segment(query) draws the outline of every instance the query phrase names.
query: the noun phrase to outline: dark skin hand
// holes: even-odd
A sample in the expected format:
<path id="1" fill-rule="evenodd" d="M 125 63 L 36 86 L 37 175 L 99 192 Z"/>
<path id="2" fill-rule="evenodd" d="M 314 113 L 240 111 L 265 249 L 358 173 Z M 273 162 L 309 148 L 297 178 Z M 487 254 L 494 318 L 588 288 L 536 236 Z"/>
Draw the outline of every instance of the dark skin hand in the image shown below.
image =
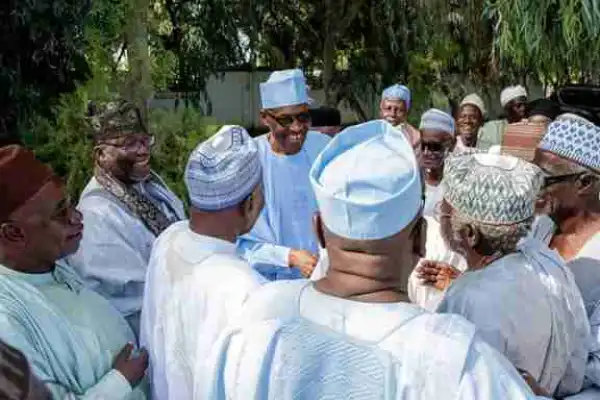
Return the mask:
<path id="1" fill-rule="evenodd" d="M 144 377 L 148 367 L 149 359 L 148 353 L 145 349 L 141 349 L 137 357 L 132 357 L 134 346 L 130 343 L 125 346 L 115 358 L 113 365 L 113 368 L 120 372 L 125 377 L 132 387 L 136 387 Z"/>
<path id="2" fill-rule="evenodd" d="M 424 285 L 432 286 L 441 291 L 445 290 L 461 273 L 460 271 L 449 264 L 435 261 L 424 260 L 417 268 L 417 277 L 422 281 Z"/>
<path id="3" fill-rule="evenodd" d="M 519 369 L 517 369 L 520 374 L 522 377 L 530 387 L 535 395 L 537 396 L 541 396 L 549 398 L 553 398 L 548 392 L 544 390 L 532 376 L 526 371 Z"/>

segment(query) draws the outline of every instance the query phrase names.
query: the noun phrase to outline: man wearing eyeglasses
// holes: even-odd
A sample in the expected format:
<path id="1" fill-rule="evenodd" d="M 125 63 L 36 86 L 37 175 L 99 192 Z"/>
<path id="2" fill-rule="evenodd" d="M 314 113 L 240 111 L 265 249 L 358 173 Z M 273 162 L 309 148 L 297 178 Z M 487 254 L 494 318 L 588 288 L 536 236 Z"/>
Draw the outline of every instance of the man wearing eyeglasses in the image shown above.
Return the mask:
<path id="1" fill-rule="evenodd" d="M 317 156 L 330 140 L 328 136 L 308 130 L 311 122 L 308 104 L 309 100 L 305 77 L 300 69 L 275 71 L 260 87 L 262 105 L 261 120 L 269 129 L 269 133 L 256 139 L 261 159 L 265 202 L 265 207 L 252 231 L 240 239 L 239 247 L 243 255 L 254 268 L 270 280 L 291 279 L 310 276 L 318 260 L 319 245 L 312 227 L 312 219 L 317 209 L 316 201 L 308 177 L 309 169 Z"/>
<path id="2" fill-rule="evenodd" d="M 427 221 L 427 247 L 426 256 L 412 272 L 408 281 L 408 292 L 412 301 L 429 310 L 434 310 L 443 297 L 444 290 L 450 282 L 466 269 L 466 262 L 460 254 L 454 252 L 447 246 L 442 237 L 436 207 L 443 199 L 443 187 L 441 183 L 444 173 L 444 163 L 449 154 L 453 151 L 457 142 L 455 128 L 455 120 L 451 115 L 438 109 L 430 109 L 422 115 L 420 125 L 422 153 L 419 161 L 423 176 L 425 191 L 425 201 L 423 214 Z"/>
<path id="3" fill-rule="evenodd" d="M 550 233 L 544 236 L 550 247 L 558 251 L 572 271 L 583 298 L 594 338 L 586 373 L 586 382 L 600 386 L 600 306 L 600 227 L 600 128 L 592 123 L 579 117 L 562 116 L 550 125 L 536 152 L 534 161 L 546 174 L 544 185 L 539 197 L 538 211 L 549 216 L 554 224 Z"/>
<path id="4" fill-rule="evenodd" d="M 137 108 L 127 103 L 109 105 L 100 115 L 90 117 L 94 138 L 94 175 L 83 191 L 77 208 L 83 215 L 86 226 L 81 244 L 77 253 L 67 259 L 68 263 L 75 268 L 92 288 L 105 297 L 120 311 L 130 324 L 135 333 L 139 335 L 139 323 L 146 270 L 153 244 L 157 236 L 173 223 L 186 218 L 183 204 L 158 175 L 151 170 L 150 163 L 151 152 L 155 139 L 148 131 Z"/>

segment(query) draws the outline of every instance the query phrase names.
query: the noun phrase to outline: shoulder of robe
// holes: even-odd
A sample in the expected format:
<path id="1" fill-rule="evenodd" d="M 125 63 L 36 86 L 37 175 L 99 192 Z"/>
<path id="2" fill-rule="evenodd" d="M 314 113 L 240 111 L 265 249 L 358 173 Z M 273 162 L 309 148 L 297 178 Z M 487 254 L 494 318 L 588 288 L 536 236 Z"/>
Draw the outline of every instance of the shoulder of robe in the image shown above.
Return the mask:
<path id="1" fill-rule="evenodd" d="M 312 145 L 320 149 L 324 148 L 331 140 L 331 137 L 325 134 L 319 132 L 313 131 L 308 131 L 307 134 L 307 142 Z"/>
<path id="2" fill-rule="evenodd" d="M 298 311 L 298 303 L 300 295 L 303 289 L 308 283 L 306 280 L 293 280 L 291 281 L 284 281 L 270 282 L 265 284 L 252 293 L 245 303 L 240 314 L 242 316 L 239 321 L 240 325 L 244 324 L 278 319 L 283 320 L 290 319 L 297 315 Z"/>

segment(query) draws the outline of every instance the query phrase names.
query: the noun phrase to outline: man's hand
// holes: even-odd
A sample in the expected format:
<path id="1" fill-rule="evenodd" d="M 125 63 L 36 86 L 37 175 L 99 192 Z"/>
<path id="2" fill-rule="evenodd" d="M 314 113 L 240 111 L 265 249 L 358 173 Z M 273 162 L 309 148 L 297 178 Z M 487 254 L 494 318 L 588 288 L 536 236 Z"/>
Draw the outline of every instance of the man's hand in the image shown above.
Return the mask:
<path id="1" fill-rule="evenodd" d="M 132 387 L 136 387 L 143 378 L 148 367 L 148 354 L 145 349 L 141 349 L 138 356 L 134 358 L 131 357 L 134 346 L 131 344 L 127 344 L 114 359 L 113 368 L 120 372 L 125 377 Z"/>
<path id="2" fill-rule="evenodd" d="M 289 266 L 298 268 L 303 276 L 306 278 L 310 277 L 318 261 L 318 257 L 307 251 L 303 250 L 298 250 L 292 249 L 289 254 Z"/>
<path id="3" fill-rule="evenodd" d="M 552 396 L 542 388 L 534 378 L 526 371 L 519 369 L 517 369 L 520 374 L 532 390 L 535 395 L 537 396 L 541 396 L 549 398 L 552 398 Z"/>
<path id="4" fill-rule="evenodd" d="M 417 277 L 421 280 L 424 285 L 432 286 L 441 291 L 445 290 L 461 273 L 460 271 L 449 264 L 436 261 L 423 260 L 417 268 Z"/>

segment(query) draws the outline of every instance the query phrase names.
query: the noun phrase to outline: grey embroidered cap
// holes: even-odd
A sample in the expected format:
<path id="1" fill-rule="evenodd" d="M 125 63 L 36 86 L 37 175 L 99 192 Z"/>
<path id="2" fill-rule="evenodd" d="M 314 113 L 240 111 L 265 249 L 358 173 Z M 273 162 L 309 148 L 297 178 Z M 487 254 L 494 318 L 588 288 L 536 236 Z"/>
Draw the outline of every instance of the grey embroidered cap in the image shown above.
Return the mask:
<path id="1" fill-rule="evenodd" d="M 550 124 L 546 133 L 537 148 L 551 152 L 559 156 L 576 162 L 582 165 L 600 172 L 600 128 L 592 123 L 581 119 L 560 118 Z"/>
<path id="2" fill-rule="evenodd" d="M 536 166 L 513 156 L 484 153 L 464 152 L 450 155 L 446 160 L 443 180 L 444 198 L 456 211 L 472 220 L 486 224 L 495 225 L 508 225 L 524 221 L 534 216 L 536 199 L 543 183 L 543 172 Z"/>
<path id="3" fill-rule="evenodd" d="M 200 210 L 217 211 L 237 205 L 250 195 L 262 179 L 261 166 L 257 145 L 244 128 L 239 126 L 223 126 L 213 137 L 198 145 L 190 155 L 185 172 L 185 181 L 192 206 Z"/>

